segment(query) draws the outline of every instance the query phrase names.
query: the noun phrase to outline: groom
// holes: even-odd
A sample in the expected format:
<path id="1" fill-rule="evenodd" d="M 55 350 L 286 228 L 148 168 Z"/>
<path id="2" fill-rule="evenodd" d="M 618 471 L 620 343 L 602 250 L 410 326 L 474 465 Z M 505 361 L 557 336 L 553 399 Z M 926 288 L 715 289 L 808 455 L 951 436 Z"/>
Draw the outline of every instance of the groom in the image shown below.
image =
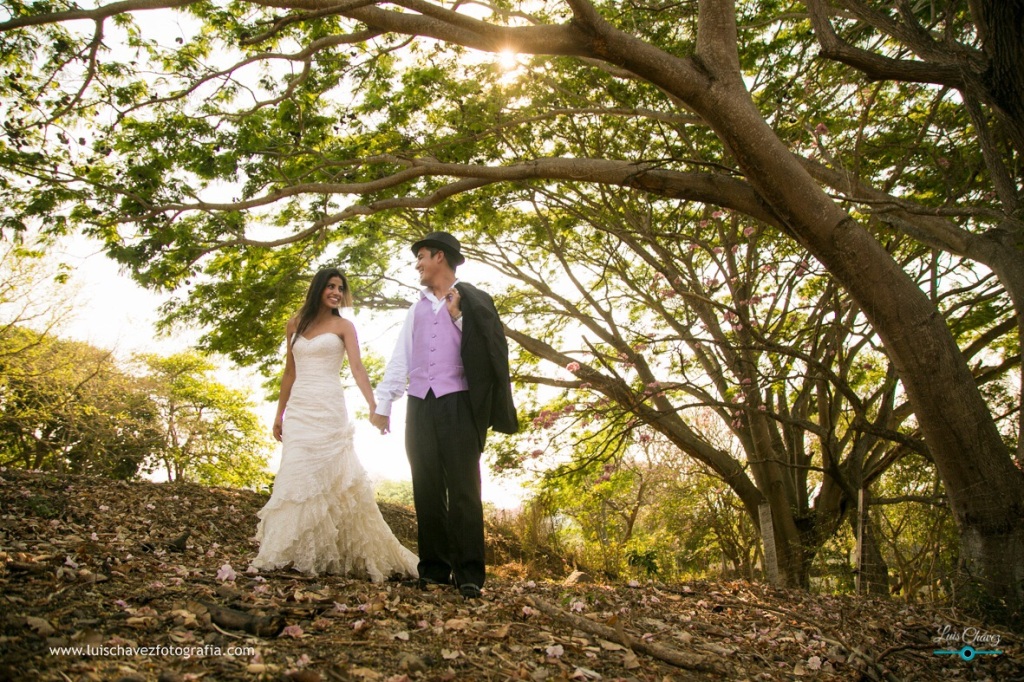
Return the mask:
<path id="1" fill-rule="evenodd" d="M 491 296 L 456 278 L 455 269 L 464 262 L 459 241 L 447 232 L 432 232 L 412 245 L 423 291 L 409 310 L 401 334 L 376 393 L 377 409 L 370 421 L 385 434 L 390 430 L 390 404 L 408 392 L 406 447 L 412 473 L 414 501 L 418 524 L 419 586 L 454 583 L 465 598 L 479 598 L 485 578 L 483 513 L 481 495 L 480 460 L 488 428 L 508 434 L 519 430 L 509 379 L 508 349 L 503 328 Z"/>

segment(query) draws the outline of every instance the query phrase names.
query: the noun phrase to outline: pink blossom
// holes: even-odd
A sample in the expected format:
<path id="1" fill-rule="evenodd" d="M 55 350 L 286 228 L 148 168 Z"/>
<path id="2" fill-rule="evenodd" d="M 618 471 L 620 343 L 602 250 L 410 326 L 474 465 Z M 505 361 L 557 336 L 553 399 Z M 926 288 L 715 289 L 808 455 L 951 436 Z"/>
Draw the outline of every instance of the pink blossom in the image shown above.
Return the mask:
<path id="1" fill-rule="evenodd" d="M 287 637 L 298 638 L 302 637 L 304 633 L 302 628 L 298 625 L 287 625 L 281 632 L 279 636 L 282 637 Z"/>
<path id="2" fill-rule="evenodd" d="M 750 227 L 746 227 L 743 231 L 743 235 L 746 237 L 750 237 L 756 232 L 756 228 L 752 226 L 748 226 Z"/>
<path id="3" fill-rule="evenodd" d="M 534 426 L 537 428 L 547 428 L 553 425 L 558 415 L 550 410 L 542 410 L 533 421 Z"/>
<path id="4" fill-rule="evenodd" d="M 221 566 L 216 576 L 217 579 L 221 581 L 234 581 L 237 576 L 230 564 L 226 563 Z"/>
<path id="5" fill-rule="evenodd" d="M 724 217 L 725 213 L 721 210 L 717 210 L 712 213 L 712 217 L 716 219 L 720 219 Z"/>
<path id="6" fill-rule="evenodd" d="M 819 123 L 815 128 L 815 133 L 821 136 L 828 135 L 830 131 L 827 126 L 823 123 Z"/>
<path id="7" fill-rule="evenodd" d="M 573 361 L 567 364 L 566 369 L 570 372 L 575 373 L 579 371 L 581 366 L 578 362 Z"/>

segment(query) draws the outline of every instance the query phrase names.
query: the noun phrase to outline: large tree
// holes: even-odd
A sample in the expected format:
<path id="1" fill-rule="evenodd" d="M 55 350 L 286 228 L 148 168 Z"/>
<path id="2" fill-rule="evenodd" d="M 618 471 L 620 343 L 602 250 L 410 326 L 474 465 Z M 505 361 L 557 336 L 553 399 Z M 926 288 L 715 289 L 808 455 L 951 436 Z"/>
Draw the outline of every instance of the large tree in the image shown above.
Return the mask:
<path id="1" fill-rule="evenodd" d="M 10 4 L 13 16 L 0 27 L 10 77 L 4 82 L 8 137 L 0 161 L 18 175 L 3 181 L 8 229 L 35 215 L 46 215 L 58 230 L 71 219 L 91 226 L 142 281 L 161 287 L 188 283 L 237 314 L 206 317 L 224 322 L 208 342 L 243 347 L 251 338 L 253 307 L 223 304 L 249 278 L 284 281 L 308 259 L 344 254 L 360 267 L 385 235 L 373 216 L 387 210 L 433 208 L 469 191 L 480 204 L 503 205 L 502 192 L 521 183 L 562 182 L 626 187 L 683 203 L 696 202 L 731 209 L 787 235 L 813 256 L 864 314 L 883 343 L 947 489 L 969 568 L 988 591 L 1018 607 L 1024 600 L 1024 478 L 938 306 L 884 246 L 892 228 L 991 268 L 1024 320 L 1020 163 L 1021 146 L 1020 5 L 999 0 L 928 3 L 812 0 L 803 6 L 711 0 L 650 6 L 582 1 L 477 4 L 407 1 L 239 2 L 226 7 L 187 0 L 129 0 L 92 9 L 50 4 Z M 128 14 L 156 7 L 182 7 L 186 14 L 177 43 L 163 46 L 145 38 Z M 594 122 L 594 144 L 588 156 L 569 155 L 551 129 Z M 542 54 L 513 80 L 486 65 L 479 53 Z M 667 145 L 617 146 L 615 131 L 627 135 L 634 121 L 658 123 Z M 815 107 L 836 103 L 806 93 L 839 82 L 836 118 L 813 126 Z M 640 93 L 646 106 L 622 111 L 614 102 L 626 90 Z M 922 149 L 931 150 L 947 188 L 928 174 Z M 126 36 L 127 51 L 107 52 L 108 31 Z M 817 43 L 827 64 L 808 72 L 806 57 Z M 353 235 L 340 250 L 328 245 L 339 224 Z M 87 23 L 85 33 L 64 27 L 76 19 Z M 901 137 L 916 124 L 919 140 Z M 345 206 L 337 199 L 349 195 L 362 197 Z M 858 74 L 880 83 L 873 91 Z M 55 210 L 75 202 L 70 215 Z"/>

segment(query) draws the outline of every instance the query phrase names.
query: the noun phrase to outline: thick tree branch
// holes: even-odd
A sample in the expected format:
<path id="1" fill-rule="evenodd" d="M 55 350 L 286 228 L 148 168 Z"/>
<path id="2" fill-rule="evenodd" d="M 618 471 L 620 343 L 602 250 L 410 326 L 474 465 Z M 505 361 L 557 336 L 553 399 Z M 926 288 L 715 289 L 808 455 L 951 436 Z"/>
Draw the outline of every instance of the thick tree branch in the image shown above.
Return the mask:
<path id="1" fill-rule="evenodd" d="M 117 15 L 149 10 L 170 9 L 184 7 L 194 4 L 195 0 L 125 0 L 104 5 L 90 10 L 80 9 L 18 17 L 0 23 L 0 32 L 8 31 L 14 29 L 80 20 L 101 21 Z"/>
<path id="2" fill-rule="evenodd" d="M 835 32 L 829 20 L 829 13 L 825 0 L 806 0 L 816 38 L 821 46 L 822 56 L 848 65 L 860 71 L 873 80 L 897 80 L 910 82 L 939 84 L 962 90 L 966 85 L 959 65 L 910 60 L 895 59 L 879 55 L 870 51 L 852 46 L 841 39 Z"/>
<path id="3" fill-rule="evenodd" d="M 728 176 L 663 170 L 654 162 L 609 161 L 602 159 L 542 159 L 505 166 L 485 166 L 446 163 L 424 158 L 404 158 L 393 155 L 382 155 L 357 162 L 364 166 L 382 165 L 404 167 L 394 173 L 373 181 L 351 183 L 305 183 L 282 188 L 260 197 L 237 202 L 178 202 L 153 205 L 146 212 L 146 216 L 193 211 L 215 212 L 248 210 L 268 206 L 290 197 L 334 194 L 367 195 L 396 188 L 422 177 L 455 177 L 461 180 L 426 197 L 390 199 L 351 207 L 342 212 L 319 221 L 302 235 L 357 215 L 367 215 L 396 208 L 429 207 L 450 196 L 494 183 L 512 183 L 536 180 L 588 182 L 640 189 L 661 196 L 716 205 L 742 212 L 770 224 L 778 224 L 756 194 L 745 182 Z M 141 217 L 127 216 L 123 221 L 135 221 Z"/>

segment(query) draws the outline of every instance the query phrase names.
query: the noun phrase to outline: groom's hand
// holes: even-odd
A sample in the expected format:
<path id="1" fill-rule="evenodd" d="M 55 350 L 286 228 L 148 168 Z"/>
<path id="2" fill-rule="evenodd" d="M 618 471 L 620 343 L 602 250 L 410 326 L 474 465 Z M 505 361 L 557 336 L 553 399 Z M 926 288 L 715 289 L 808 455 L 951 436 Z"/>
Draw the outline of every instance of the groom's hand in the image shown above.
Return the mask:
<path id="1" fill-rule="evenodd" d="M 390 417 L 374 413 L 370 415 L 370 420 L 372 425 L 379 429 L 382 435 L 386 434 L 390 432 Z"/>

